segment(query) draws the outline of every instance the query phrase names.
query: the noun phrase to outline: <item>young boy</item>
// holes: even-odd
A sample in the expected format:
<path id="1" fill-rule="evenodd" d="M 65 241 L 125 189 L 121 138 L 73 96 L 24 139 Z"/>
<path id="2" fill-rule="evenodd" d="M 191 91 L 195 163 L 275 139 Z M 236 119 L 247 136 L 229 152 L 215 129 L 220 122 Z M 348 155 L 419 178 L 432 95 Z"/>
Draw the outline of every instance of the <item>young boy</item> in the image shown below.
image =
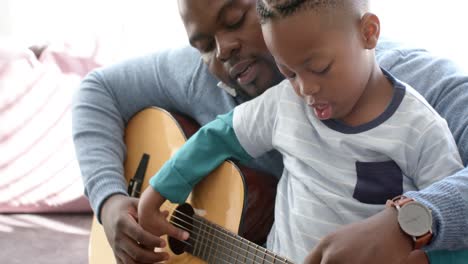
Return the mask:
<path id="1" fill-rule="evenodd" d="M 421 189 L 440 179 L 440 175 L 448 175 L 463 168 L 457 148 L 446 123 L 414 89 L 396 79 L 376 64 L 374 50 L 379 36 L 380 24 L 376 15 L 367 12 L 367 1 L 339 0 L 317 1 L 259 0 L 258 7 L 264 38 L 280 70 L 289 79 L 268 90 L 261 96 L 239 106 L 234 110 L 201 128 L 150 181 L 152 187 L 144 191 L 139 204 L 139 220 L 144 229 L 151 230 L 151 222 L 160 216 L 159 207 L 166 198 L 174 202 L 183 203 L 195 184 L 226 159 L 232 158 L 245 162 L 275 148 L 283 155 L 285 169 L 278 185 L 275 209 L 275 222 L 267 241 L 268 248 L 300 263 L 321 238 L 341 226 L 369 217 L 382 210 L 387 200 L 408 191 Z M 240 72 L 237 78 L 249 78 Z"/>

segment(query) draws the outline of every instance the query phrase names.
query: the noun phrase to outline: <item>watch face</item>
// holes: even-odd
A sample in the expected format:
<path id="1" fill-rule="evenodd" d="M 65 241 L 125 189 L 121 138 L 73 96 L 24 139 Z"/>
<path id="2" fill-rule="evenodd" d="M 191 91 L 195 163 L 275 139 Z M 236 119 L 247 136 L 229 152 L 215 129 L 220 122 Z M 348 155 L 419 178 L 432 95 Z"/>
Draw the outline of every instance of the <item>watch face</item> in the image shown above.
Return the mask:
<path id="1" fill-rule="evenodd" d="M 430 210 L 423 205 L 417 202 L 409 202 L 402 207 L 399 211 L 398 217 L 398 221 L 402 229 L 409 235 L 417 237 L 425 234 L 431 230 L 432 224 L 432 216 Z"/>

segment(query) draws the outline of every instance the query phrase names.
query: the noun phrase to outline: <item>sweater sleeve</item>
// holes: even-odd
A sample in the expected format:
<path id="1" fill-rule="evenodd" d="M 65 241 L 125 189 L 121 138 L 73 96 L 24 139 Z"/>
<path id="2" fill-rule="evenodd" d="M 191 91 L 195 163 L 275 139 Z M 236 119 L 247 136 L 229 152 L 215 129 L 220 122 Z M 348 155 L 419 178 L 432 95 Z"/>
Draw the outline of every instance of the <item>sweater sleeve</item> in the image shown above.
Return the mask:
<path id="1" fill-rule="evenodd" d="M 454 137 L 465 168 L 441 180 L 418 192 L 406 192 L 406 196 L 416 199 L 432 210 L 434 236 L 431 243 L 426 249 L 452 249 L 468 247 L 468 168 L 466 168 L 468 161 L 468 106 L 468 76 L 465 71 L 449 60 L 434 56 L 425 50 L 404 47 L 391 41 L 382 39 L 376 49 L 377 59 L 380 65 L 399 79 L 409 84 L 418 91 L 447 122 L 450 130 Z"/>
<path id="2" fill-rule="evenodd" d="M 112 195 L 117 194 L 127 195 L 123 164 L 125 157 L 126 147 L 123 140 L 126 122 L 135 114 L 146 107 L 153 106 L 158 106 L 168 110 L 183 113 L 190 113 L 190 106 L 189 99 L 196 96 L 190 93 L 190 87 L 194 84 L 193 78 L 198 78 L 197 82 L 203 87 L 217 86 L 215 82 L 199 72 L 202 63 L 197 52 L 189 48 L 175 50 L 169 50 L 111 65 L 91 72 L 81 83 L 79 88 L 74 95 L 72 107 L 72 130 L 76 154 L 85 188 L 85 194 L 88 198 L 95 213 L 100 221 L 101 208 L 106 199 Z"/>
<path id="3" fill-rule="evenodd" d="M 229 113 L 221 116 L 201 128 L 178 150 L 170 160 L 166 162 L 157 174 L 150 179 L 150 184 L 152 188 L 171 201 L 177 203 L 184 203 L 192 189 L 197 183 L 229 158 L 238 160 L 242 163 L 248 163 L 253 159 L 243 148 L 239 142 L 234 131 L 232 122 L 233 112 Z"/>

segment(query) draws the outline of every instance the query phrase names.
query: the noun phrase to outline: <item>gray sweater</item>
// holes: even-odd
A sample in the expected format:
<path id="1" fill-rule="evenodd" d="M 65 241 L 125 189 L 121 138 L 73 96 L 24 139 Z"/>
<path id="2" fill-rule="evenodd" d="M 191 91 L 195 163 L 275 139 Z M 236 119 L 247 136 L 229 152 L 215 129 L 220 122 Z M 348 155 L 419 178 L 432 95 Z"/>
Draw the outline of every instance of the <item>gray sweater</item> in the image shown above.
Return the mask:
<path id="1" fill-rule="evenodd" d="M 125 157 L 125 146 L 123 140 L 124 127 L 131 117 L 145 107 L 156 106 L 194 118 L 202 126 L 219 115 L 229 111 L 242 102 L 240 98 L 233 97 L 217 86 L 218 81 L 208 71 L 196 50 L 188 47 L 182 49 L 170 50 L 131 60 L 93 71 L 84 79 L 74 97 L 72 110 L 73 136 L 77 155 L 85 187 L 85 193 L 89 199 L 93 209 L 100 219 L 100 209 L 106 199 L 114 194 L 127 195 L 123 164 Z M 450 61 L 434 57 L 424 50 L 407 48 L 386 40 L 381 40 L 376 50 L 379 64 L 401 80 L 408 83 L 421 93 L 426 99 L 447 121 L 456 141 L 465 167 L 468 161 L 468 77 Z M 429 249 L 438 249 L 468 247 L 468 167 L 464 170 L 419 192 L 409 192 L 405 194 L 423 203 L 432 210 L 434 221 L 434 237 Z M 281 155 L 276 152 L 270 152 L 252 162 L 251 167 L 265 171 L 279 177 L 282 171 Z"/>

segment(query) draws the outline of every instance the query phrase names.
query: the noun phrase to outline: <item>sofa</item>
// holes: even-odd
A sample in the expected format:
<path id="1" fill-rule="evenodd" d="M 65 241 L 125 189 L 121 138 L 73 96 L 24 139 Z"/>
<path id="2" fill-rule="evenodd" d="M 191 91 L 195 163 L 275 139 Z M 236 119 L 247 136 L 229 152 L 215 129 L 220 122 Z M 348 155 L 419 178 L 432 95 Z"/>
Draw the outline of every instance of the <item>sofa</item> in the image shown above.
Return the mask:
<path id="1" fill-rule="evenodd" d="M 71 134 L 71 98 L 81 79 L 91 70 L 103 64 L 98 61 L 99 45 L 95 45 L 90 49 L 79 49 L 68 43 L 50 43 L 29 47 L 11 39 L 0 39 L 0 238 L 0 255 L 1 263 L 88 263 L 88 242 L 93 215 L 87 199 L 83 196 L 83 186 L 74 150 Z"/>

